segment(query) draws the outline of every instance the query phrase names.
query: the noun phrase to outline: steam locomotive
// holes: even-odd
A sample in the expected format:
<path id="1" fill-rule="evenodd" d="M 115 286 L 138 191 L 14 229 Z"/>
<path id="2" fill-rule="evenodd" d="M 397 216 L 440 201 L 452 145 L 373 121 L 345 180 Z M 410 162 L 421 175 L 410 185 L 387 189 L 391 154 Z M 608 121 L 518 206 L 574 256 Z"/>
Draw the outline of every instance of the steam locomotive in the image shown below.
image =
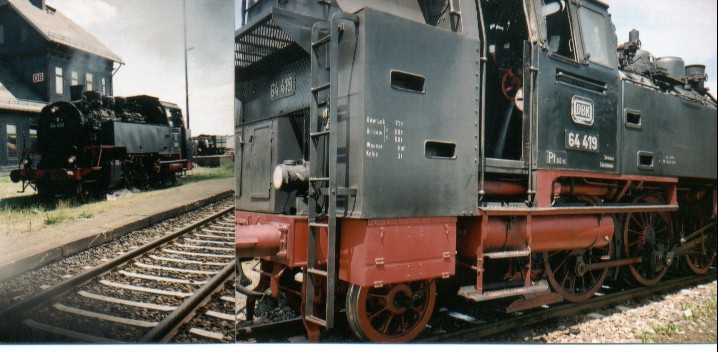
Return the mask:
<path id="1" fill-rule="evenodd" d="M 22 168 L 11 171 L 12 182 L 22 182 L 24 192 L 27 187 L 35 187 L 40 197 L 51 198 L 58 196 L 76 196 L 83 200 L 121 186 L 141 188 L 148 186 L 157 186 L 175 182 L 177 174 L 191 169 L 190 131 L 185 128 L 181 110 L 176 104 L 163 102 L 154 97 L 143 95 L 128 97 L 109 97 L 93 91 L 82 92 L 82 86 L 72 86 L 72 102 L 55 102 L 43 108 L 39 117 L 37 150 L 26 150 L 22 159 Z"/>
<path id="2" fill-rule="evenodd" d="M 685 65 L 680 57 L 655 57 L 641 47 L 639 31 L 631 31 L 628 42 L 619 45 L 607 6 L 599 0 L 475 0 L 359 1 L 242 1 L 244 24 L 236 33 L 235 50 L 237 116 L 236 243 L 238 259 L 260 258 L 260 280 L 254 289 L 239 287 L 248 296 L 247 319 L 253 319 L 256 296 L 270 288 L 273 296 L 282 295 L 302 316 L 310 340 L 317 340 L 321 329 L 333 328 L 336 310 L 344 308 L 350 327 L 359 338 L 384 342 L 408 342 L 420 334 L 432 313 L 438 292 L 476 301 L 516 298 L 506 309 L 513 312 L 565 301 L 576 302 L 588 299 L 608 280 L 627 280 L 640 285 L 656 285 L 678 261 L 695 274 L 707 273 L 716 258 L 716 100 L 707 93 L 705 65 Z M 241 284 L 248 284 L 247 276 L 240 271 Z"/>

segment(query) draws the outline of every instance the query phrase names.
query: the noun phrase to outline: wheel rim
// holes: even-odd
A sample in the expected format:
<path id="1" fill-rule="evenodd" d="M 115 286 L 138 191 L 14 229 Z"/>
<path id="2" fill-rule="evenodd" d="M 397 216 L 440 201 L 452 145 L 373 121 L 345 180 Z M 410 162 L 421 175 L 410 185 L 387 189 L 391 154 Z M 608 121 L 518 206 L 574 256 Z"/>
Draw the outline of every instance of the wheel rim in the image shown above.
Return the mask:
<path id="1" fill-rule="evenodd" d="M 710 269 L 712 264 L 716 257 L 716 244 L 715 239 L 710 236 L 704 231 L 699 238 L 699 243 L 688 251 L 685 255 L 686 262 L 691 271 L 700 275 L 707 273 Z M 701 227 L 705 224 L 701 222 L 699 226 Z"/>
<path id="2" fill-rule="evenodd" d="M 631 276 L 640 284 L 646 286 L 654 285 L 660 281 L 666 273 L 668 269 L 668 265 L 662 265 L 659 270 L 651 263 L 655 251 L 666 252 L 670 250 L 672 246 L 672 222 L 669 215 L 664 212 L 647 212 L 642 213 L 631 213 L 627 215 L 624 225 L 624 236 L 623 241 L 625 254 L 627 258 L 633 258 L 640 257 L 644 260 L 640 263 L 632 264 L 628 266 Z M 638 202 L 649 203 L 662 203 L 658 198 L 647 197 L 639 200 Z"/>
<path id="3" fill-rule="evenodd" d="M 601 288 L 608 274 L 608 268 L 599 269 L 582 272 L 578 272 L 579 263 L 588 264 L 598 263 L 602 261 L 601 257 L 607 256 L 611 254 L 612 243 L 604 247 L 586 250 L 574 250 L 551 252 L 544 252 L 544 263 L 548 280 L 554 291 L 570 302 L 579 302 L 587 299 L 591 297 Z"/>
<path id="4" fill-rule="evenodd" d="M 417 337 L 424 329 L 433 311 L 436 297 L 436 285 L 434 280 L 388 285 L 379 288 L 351 285 L 347 297 L 347 316 L 350 327 L 359 338 L 376 342 L 384 342 L 397 343 L 410 341 Z"/>

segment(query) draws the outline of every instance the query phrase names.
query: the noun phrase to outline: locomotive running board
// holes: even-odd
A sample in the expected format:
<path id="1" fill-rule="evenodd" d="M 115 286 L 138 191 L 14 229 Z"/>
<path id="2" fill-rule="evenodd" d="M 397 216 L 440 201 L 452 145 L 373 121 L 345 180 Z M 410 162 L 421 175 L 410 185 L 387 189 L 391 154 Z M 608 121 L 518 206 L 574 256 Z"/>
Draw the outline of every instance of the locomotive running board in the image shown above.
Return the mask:
<path id="1" fill-rule="evenodd" d="M 532 208 L 496 207 L 479 207 L 476 215 L 503 216 L 510 216 L 514 215 L 519 216 L 529 214 L 535 216 L 543 216 L 573 214 L 603 214 L 626 213 L 651 212 L 669 212 L 676 211 L 680 208 L 676 205 L 644 205 L 638 206 L 634 204 L 629 204 L 620 206 L 596 206 L 568 207 Z"/>
<path id="2" fill-rule="evenodd" d="M 489 291 L 480 294 L 476 291 L 476 287 L 474 285 L 461 287 L 458 293 L 458 295 L 477 302 L 522 295 L 537 294 L 549 293 L 550 289 L 548 284 L 544 279 L 531 286 Z"/>

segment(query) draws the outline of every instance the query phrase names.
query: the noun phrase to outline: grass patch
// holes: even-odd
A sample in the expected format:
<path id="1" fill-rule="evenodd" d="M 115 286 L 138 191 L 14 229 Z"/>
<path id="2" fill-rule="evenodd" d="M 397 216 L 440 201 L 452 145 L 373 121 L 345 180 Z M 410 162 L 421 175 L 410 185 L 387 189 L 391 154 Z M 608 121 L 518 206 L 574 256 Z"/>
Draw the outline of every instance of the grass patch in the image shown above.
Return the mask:
<path id="1" fill-rule="evenodd" d="M 652 334 L 646 331 L 641 331 L 643 332 L 634 334 L 635 337 L 641 341 L 641 343 L 645 343 L 644 344 L 653 342 Z"/>
<path id="2" fill-rule="evenodd" d="M 212 168 L 204 167 L 195 167 L 192 171 L 188 172 L 187 176 L 180 178 L 179 181 L 180 184 L 185 184 L 203 181 L 213 179 L 225 178 L 234 177 L 235 170 L 234 169 L 234 162 L 227 162 L 229 163 L 224 163 L 219 167 Z"/>
<path id="3" fill-rule="evenodd" d="M 651 323 L 651 326 L 656 333 L 660 335 L 666 336 L 670 336 L 674 334 L 676 331 L 680 331 L 684 330 L 683 326 L 679 324 L 673 323 L 664 324 L 656 323 Z"/>
<path id="4" fill-rule="evenodd" d="M 690 310 L 691 314 L 686 316 L 684 312 L 684 317 L 686 321 L 693 322 L 698 321 L 706 317 L 715 317 L 717 310 L 717 297 L 710 297 L 709 299 L 699 306 L 697 307 L 690 303 L 682 304 L 680 308 L 682 312 Z"/>
<path id="5" fill-rule="evenodd" d="M 83 218 L 88 219 L 93 217 L 94 215 L 93 213 L 86 211 L 82 211 L 79 215 L 80 218 Z"/>
<path id="6" fill-rule="evenodd" d="M 683 331 L 684 329 L 682 325 L 674 323 L 663 324 L 654 322 L 649 324 L 653 332 L 648 331 L 644 330 L 638 333 L 634 333 L 634 337 L 638 339 L 643 343 L 654 343 L 654 336 L 657 335 L 669 337 L 673 335 L 678 331 Z"/>

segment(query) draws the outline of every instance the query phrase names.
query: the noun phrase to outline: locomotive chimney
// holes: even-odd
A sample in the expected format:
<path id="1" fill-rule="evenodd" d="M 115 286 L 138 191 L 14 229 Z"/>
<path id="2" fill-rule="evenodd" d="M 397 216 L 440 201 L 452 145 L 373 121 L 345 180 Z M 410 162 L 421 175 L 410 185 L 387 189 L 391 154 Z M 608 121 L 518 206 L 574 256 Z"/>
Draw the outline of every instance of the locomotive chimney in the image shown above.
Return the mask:
<path id="1" fill-rule="evenodd" d="M 84 85 L 73 85 L 70 87 L 70 91 L 71 101 L 78 101 L 82 100 L 83 93 L 84 89 Z"/>
<path id="2" fill-rule="evenodd" d="M 629 32 L 629 42 L 633 43 L 641 41 L 640 40 L 640 34 L 638 30 L 636 29 L 634 29 Z"/>

